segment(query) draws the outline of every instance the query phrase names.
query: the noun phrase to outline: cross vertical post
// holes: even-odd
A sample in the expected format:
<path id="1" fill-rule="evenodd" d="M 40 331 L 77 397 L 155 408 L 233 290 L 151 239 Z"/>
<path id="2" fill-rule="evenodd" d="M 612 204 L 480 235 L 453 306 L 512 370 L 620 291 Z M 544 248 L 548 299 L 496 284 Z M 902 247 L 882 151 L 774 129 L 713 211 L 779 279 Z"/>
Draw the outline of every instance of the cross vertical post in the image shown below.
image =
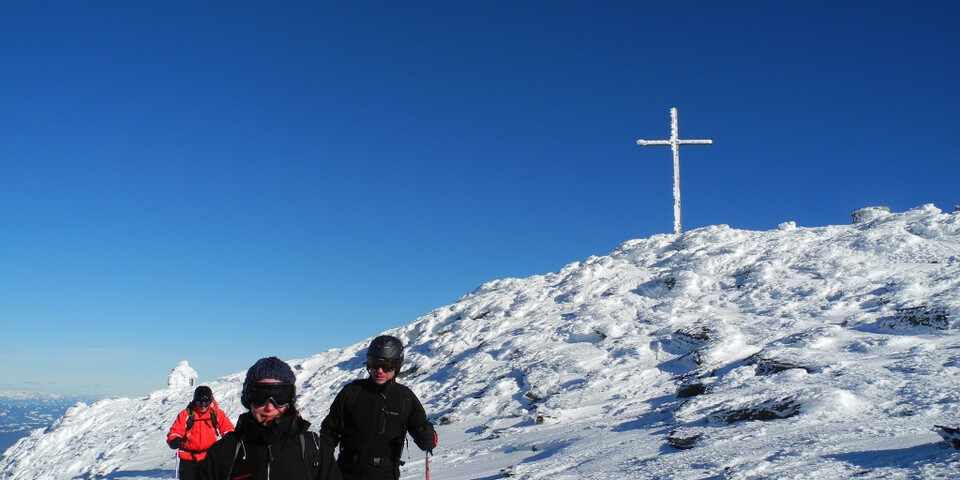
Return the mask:
<path id="1" fill-rule="evenodd" d="M 677 235 L 682 233 L 681 201 L 680 190 L 680 178 L 679 149 L 680 145 L 712 145 L 713 141 L 710 139 L 699 139 L 683 140 L 679 138 L 678 127 L 678 117 L 677 108 L 673 107 L 670 111 L 671 117 L 671 135 L 669 140 L 645 140 L 641 139 L 636 142 L 638 146 L 646 146 L 667 145 L 671 146 L 673 154 L 674 178 L 673 195 L 674 193 L 674 230 Z"/>

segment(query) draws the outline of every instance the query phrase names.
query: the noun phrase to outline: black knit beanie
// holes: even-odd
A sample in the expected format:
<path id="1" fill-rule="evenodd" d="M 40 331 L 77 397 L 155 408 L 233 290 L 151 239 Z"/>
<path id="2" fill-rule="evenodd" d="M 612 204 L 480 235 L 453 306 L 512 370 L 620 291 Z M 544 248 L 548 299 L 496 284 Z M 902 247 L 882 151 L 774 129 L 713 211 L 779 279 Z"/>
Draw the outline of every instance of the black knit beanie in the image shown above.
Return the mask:
<path id="1" fill-rule="evenodd" d="M 246 393 L 248 385 L 267 379 L 271 379 L 278 380 L 284 383 L 295 385 L 296 379 L 295 375 L 289 365 L 276 357 L 266 357 L 259 360 L 252 366 L 248 369 L 241 393 L 241 404 L 246 408 L 250 408 L 250 403 L 246 397 Z"/>
<path id="2" fill-rule="evenodd" d="M 251 366 L 247 372 L 244 385 L 258 382 L 265 379 L 273 379 L 278 380 L 284 383 L 292 384 L 296 384 L 296 377 L 291 368 L 288 364 L 276 357 L 267 357 L 259 360 L 252 366 Z"/>

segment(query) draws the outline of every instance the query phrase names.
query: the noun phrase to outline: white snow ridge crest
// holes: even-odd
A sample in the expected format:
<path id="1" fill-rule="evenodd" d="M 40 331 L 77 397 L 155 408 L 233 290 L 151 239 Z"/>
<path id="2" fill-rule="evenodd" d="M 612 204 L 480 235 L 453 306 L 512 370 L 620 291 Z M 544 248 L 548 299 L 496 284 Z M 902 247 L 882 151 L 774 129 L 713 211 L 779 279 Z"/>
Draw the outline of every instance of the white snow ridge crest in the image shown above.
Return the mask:
<path id="1" fill-rule="evenodd" d="M 789 222 L 772 231 L 747 231 L 717 226 L 627 242 L 607 256 L 589 258 L 546 275 L 489 282 L 463 298 L 391 332 L 409 344 L 404 382 L 418 394 L 438 428 L 440 443 L 430 464 L 433 479 L 592 479 L 955 478 L 960 476 L 960 452 L 941 440 L 931 426 L 960 423 L 960 335 L 960 213 L 946 214 L 930 204 L 901 214 L 876 214 L 850 225 L 802 229 Z M 19 441 L 0 461 L 0 477 L 7 479 L 148 479 L 173 477 L 174 457 L 163 441 L 166 430 L 193 390 L 171 387 L 144 398 L 107 400 L 73 408 L 51 428 Z M 298 375 L 300 411 L 317 427 L 337 391 L 346 381 L 363 376 L 365 341 L 292 362 Z M 208 383 L 232 419 L 242 412 L 238 397 L 243 372 Z M 419 452 L 404 454 L 403 478 L 422 478 L 424 459 Z"/>

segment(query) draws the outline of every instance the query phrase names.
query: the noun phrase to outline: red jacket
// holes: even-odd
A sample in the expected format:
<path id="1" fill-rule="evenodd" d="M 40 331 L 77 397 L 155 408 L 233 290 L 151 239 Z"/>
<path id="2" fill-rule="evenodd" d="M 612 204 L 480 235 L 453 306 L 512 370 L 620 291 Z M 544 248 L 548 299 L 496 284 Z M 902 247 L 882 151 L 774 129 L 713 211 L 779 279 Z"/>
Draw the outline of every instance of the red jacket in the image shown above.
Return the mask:
<path id="1" fill-rule="evenodd" d="M 233 431 L 234 427 L 225 413 L 219 409 L 217 402 L 214 400 L 206 412 L 201 412 L 191 403 L 187 408 L 180 412 L 167 435 L 167 443 L 169 444 L 178 438 L 184 438 L 183 442 L 180 446 L 178 455 L 182 460 L 186 460 L 199 462 L 205 458 L 207 449 L 218 440 L 218 433 L 214 430 L 211 419 L 211 415 L 217 415 L 217 427 L 220 435 Z M 187 420 L 191 411 L 193 412 L 193 424 L 189 431 L 186 428 Z"/>

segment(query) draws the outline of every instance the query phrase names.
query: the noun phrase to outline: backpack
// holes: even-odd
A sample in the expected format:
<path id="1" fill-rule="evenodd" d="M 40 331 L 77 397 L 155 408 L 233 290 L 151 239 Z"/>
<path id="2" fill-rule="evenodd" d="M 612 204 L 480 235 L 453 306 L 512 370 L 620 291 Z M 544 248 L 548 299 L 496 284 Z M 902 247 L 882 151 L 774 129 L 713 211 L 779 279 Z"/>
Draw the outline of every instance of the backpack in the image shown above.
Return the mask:
<path id="1" fill-rule="evenodd" d="M 221 439 L 222 434 L 218 427 L 218 417 L 216 405 L 211 404 L 210 411 L 210 418 L 212 427 L 217 437 Z M 195 422 L 194 417 L 195 411 L 189 406 L 187 407 L 188 415 L 185 427 L 185 433 L 190 431 Z"/>

